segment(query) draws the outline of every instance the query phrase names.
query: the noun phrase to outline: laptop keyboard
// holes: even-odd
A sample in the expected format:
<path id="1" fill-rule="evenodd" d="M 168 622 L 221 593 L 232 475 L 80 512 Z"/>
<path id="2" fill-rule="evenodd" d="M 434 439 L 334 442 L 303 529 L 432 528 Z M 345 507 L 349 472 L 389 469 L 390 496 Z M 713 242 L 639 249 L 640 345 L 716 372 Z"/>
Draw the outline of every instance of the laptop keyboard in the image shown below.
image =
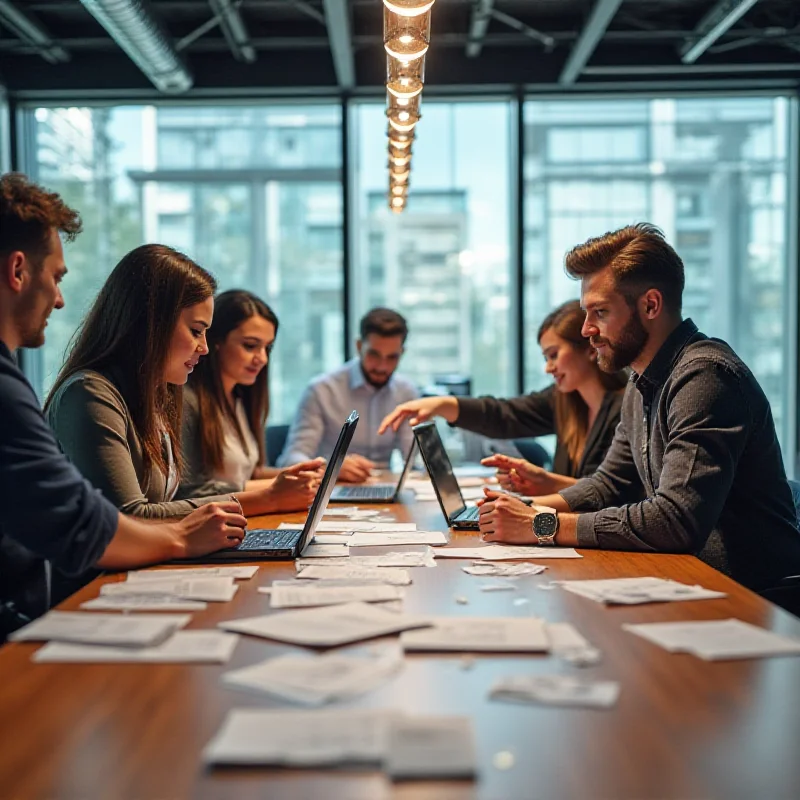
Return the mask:
<path id="1" fill-rule="evenodd" d="M 272 530 L 260 529 L 247 532 L 244 539 L 237 549 L 240 550 L 258 550 L 291 548 L 295 545 L 301 535 L 301 531 L 293 530 Z"/>
<path id="2" fill-rule="evenodd" d="M 477 521 L 479 517 L 479 510 L 480 510 L 478 506 L 472 506 L 467 508 L 456 516 L 457 521 Z"/>
<path id="3" fill-rule="evenodd" d="M 341 487 L 337 489 L 337 496 L 339 499 L 358 500 L 391 498 L 394 493 L 394 487 L 372 486 L 354 486 L 350 487 Z"/>

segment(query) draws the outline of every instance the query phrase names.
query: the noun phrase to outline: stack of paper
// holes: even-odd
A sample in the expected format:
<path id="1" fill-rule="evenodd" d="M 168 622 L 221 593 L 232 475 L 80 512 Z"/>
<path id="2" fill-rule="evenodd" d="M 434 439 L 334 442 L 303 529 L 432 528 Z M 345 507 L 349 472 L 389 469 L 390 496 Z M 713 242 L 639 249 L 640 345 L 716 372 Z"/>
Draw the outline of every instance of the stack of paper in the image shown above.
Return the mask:
<path id="1" fill-rule="evenodd" d="M 300 558 L 295 562 L 297 570 L 301 570 L 308 566 L 322 566 L 327 567 L 331 566 L 372 567 L 436 567 L 436 562 L 433 557 L 433 551 L 429 546 L 421 550 L 393 552 L 383 553 L 379 555 L 354 555 L 347 558 L 331 558 L 320 564 Z"/>
<path id="2" fill-rule="evenodd" d="M 208 605 L 205 601 L 185 600 L 174 595 L 157 593 L 136 593 L 133 589 L 130 593 L 126 593 L 103 596 L 81 603 L 80 608 L 93 611 L 193 611 L 206 609 Z"/>
<path id="3" fill-rule="evenodd" d="M 337 520 L 319 522 L 314 533 L 359 532 L 369 532 L 380 533 L 417 531 L 417 527 L 415 523 L 380 522 Z M 304 526 L 300 524 L 282 522 L 277 528 L 284 530 L 302 530 Z"/>
<path id="4" fill-rule="evenodd" d="M 229 713 L 222 726 L 203 752 L 206 763 L 233 765 L 268 765 L 312 768 L 348 765 L 370 765 L 384 767 L 393 779 L 420 778 L 465 778 L 475 774 L 475 748 L 471 721 L 465 717 L 427 717 L 405 716 L 393 711 L 371 710 L 348 710 L 280 711 L 237 709 Z"/>
<path id="5" fill-rule="evenodd" d="M 348 540 L 349 547 L 407 545 L 411 544 L 424 545 L 440 545 L 448 543 L 444 532 L 434 531 L 415 531 L 413 532 L 355 532 Z"/>
<path id="6" fill-rule="evenodd" d="M 292 585 L 274 585 L 268 589 L 259 589 L 260 593 L 269 594 L 271 608 L 281 608 L 323 606 L 359 602 L 380 602 L 403 599 L 406 593 L 400 587 L 384 584 L 341 586 L 327 586 L 328 581 L 306 583 L 297 581 Z"/>
<path id="7" fill-rule="evenodd" d="M 800 639 L 782 636 L 736 619 L 669 623 L 625 624 L 623 628 L 656 644 L 673 653 L 689 653 L 705 660 L 726 660 L 778 656 L 800 655 Z"/>
<path id="8" fill-rule="evenodd" d="M 669 580 L 649 577 L 594 580 L 558 581 L 559 585 L 566 590 L 601 603 L 618 604 L 638 604 L 652 602 L 685 601 L 691 600 L 714 599 L 726 597 L 725 593 L 708 590 L 700 586 L 692 586 Z"/>
<path id="9" fill-rule="evenodd" d="M 243 580 L 252 578 L 258 570 L 258 566 L 215 566 L 210 567 L 192 567 L 172 569 L 154 569 L 130 571 L 127 574 L 127 581 L 131 582 L 143 580 L 153 580 L 182 579 L 215 577 L 230 578 L 237 580 Z"/>
<path id="10" fill-rule="evenodd" d="M 335 543 L 319 542 L 315 539 L 314 541 L 306 546 L 302 552 L 302 556 L 307 559 L 314 559 L 323 558 L 327 559 L 334 558 L 346 558 L 349 554 L 349 547 L 347 542 L 343 543 Z"/>
<path id="11" fill-rule="evenodd" d="M 431 626 L 423 629 L 406 631 L 401 636 L 401 643 L 404 649 L 410 651 L 458 651 L 481 652 L 545 652 L 549 650 L 549 642 L 543 621 L 535 618 L 494 618 L 443 617 L 430 619 Z"/>
<path id="12" fill-rule="evenodd" d="M 39 663 L 224 663 L 228 661 L 238 640 L 238 636 L 217 631 L 192 630 L 175 632 L 170 638 L 158 645 L 138 648 L 69 644 L 57 642 L 50 642 L 35 653 L 32 660 Z"/>
<path id="13" fill-rule="evenodd" d="M 556 706 L 580 706 L 602 708 L 608 708 L 616 704 L 621 687 L 617 681 L 591 681 L 570 676 L 556 675 L 522 675 L 502 678 L 493 685 L 490 694 L 492 699 L 510 702 L 527 703 Z"/>
<path id="14" fill-rule="evenodd" d="M 190 615 L 147 615 L 125 616 L 113 614 L 89 614 L 78 612 L 52 611 L 9 635 L 10 641 L 48 641 L 135 648 L 141 648 L 156 645 L 166 640 L 177 630 L 185 626 L 191 619 Z"/>
<path id="15" fill-rule="evenodd" d="M 343 580 L 361 582 L 379 582 L 398 586 L 411 584 L 411 576 L 407 569 L 383 567 L 343 566 L 329 566 L 322 564 L 314 564 L 300 570 L 297 577 L 301 579 L 320 580 Z"/>
<path id="16" fill-rule="evenodd" d="M 553 558 L 567 558 L 571 559 L 582 558 L 573 548 L 531 546 L 492 544 L 467 548 L 435 548 L 434 553 L 436 558 L 456 558 L 475 559 L 488 561 Z"/>
<path id="17" fill-rule="evenodd" d="M 283 612 L 271 615 L 221 622 L 218 626 L 226 630 L 253 635 L 304 646 L 319 647 L 332 647 L 424 626 L 431 624 L 427 619 L 384 610 L 379 607 L 365 603 L 348 604 Z"/>
<path id="18" fill-rule="evenodd" d="M 540 574 L 547 568 L 543 565 L 529 564 L 476 563 L 470 566 L 462 567 L 462 570 L 468 574 L 480 576 L 493 576 L 516 577 Z"/>
<path id="19" fill-rule="evenodd" d="M 160 580 L 154 579 L 142 580 L 138 579 L 115 583 L 102 584 L 100 591 L 101 596 L 142 594 L 171 595 L 179 599 L 218 602 L 230 601 L 239 589 L 232 577 L 199 577 L 190 579 L 172 578 Z"/>
<path id="20" fill-rule="evenodd" d="M 353 655 L 335 654 L 313 655 L 286 655 L 271 659 L 249 667 L 227 673 L 222 676 L 222 682 L 229 687 L 261 691 L 279 698 L 306 705 L 319 705 L 352 697 L 372 691 L 400 670 L 403 664 L 402 652 L 398 647 L 386 648 L 375 655 Z"/>

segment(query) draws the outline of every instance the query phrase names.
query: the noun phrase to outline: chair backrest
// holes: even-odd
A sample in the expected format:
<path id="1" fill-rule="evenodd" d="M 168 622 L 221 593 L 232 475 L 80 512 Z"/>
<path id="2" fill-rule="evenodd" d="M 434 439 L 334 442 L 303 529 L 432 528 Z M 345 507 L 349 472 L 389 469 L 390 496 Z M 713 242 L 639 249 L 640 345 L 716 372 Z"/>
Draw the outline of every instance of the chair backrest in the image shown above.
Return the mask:
<path id="1" fill-rule="evenodd" d="M 290 425 L 267 425 L 265 435 L 266 458 L 268 466 L 275 466 L 285 446 L 289 430 Z"/>
<path id="2" fill-rule="evenodd" d="M 549 466 L 550 458 L 544 447 L 533 438 L 522 438 L 513 440 L 514 445 L 519 451 L 524 459 L 537 466 L 541 467 L 545 467 Z"/>
<path id="3" fill-rule="evenodd" d="M 792 492 L 795 508 L 798 526 L 800 529 L 800 482 L 788 478 L 789 485 Z"/>

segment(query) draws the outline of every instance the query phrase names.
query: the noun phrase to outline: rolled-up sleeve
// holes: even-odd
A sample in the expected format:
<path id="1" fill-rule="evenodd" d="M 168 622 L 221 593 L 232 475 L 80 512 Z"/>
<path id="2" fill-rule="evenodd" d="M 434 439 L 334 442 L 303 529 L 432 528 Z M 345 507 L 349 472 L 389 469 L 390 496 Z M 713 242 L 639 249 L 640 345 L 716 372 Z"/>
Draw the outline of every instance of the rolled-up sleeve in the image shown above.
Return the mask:
<path id="1" fill-rule="evenodd" d="M 746 428 L 750 423 L 752 414 L 737 377 L 729 368 L 712 360 L 695 358 L 674 380 L 667 399 L 669 439 L 666 444 L 658 486 L 653 495 L 641 502 L 592 512 L 578 517 L 578 546 L 658 552 L 699 552 L 717 523 L 732 485 L 746 439 Z M 562 493 L 569 504 L 569 489 Z M 698 395 L 703 397 L 703 403 L 697 403 Z"/>
<path id="2" fill-rule="evenodd" d="M 1 531 L 33 554 L 50 560 L 61 571 L 70 575 L 82 574 L 98 561 L 116 532 L 118 521 L 118 510 L 86 481 L 60 450 L 54 435 L 44 419 L 33 391 L 22 377 L 4 371 L 0 378 L 0 503 L 3 509 Z"/>

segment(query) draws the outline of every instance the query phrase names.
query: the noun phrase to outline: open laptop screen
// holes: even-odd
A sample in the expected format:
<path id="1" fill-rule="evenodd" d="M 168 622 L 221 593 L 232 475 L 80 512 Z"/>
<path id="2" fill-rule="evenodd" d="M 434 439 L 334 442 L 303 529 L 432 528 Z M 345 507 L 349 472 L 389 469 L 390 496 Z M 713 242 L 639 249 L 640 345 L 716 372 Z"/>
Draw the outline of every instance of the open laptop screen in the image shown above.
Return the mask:
<path id="1" fill-rule="evenodd" d="M 302 534 L 302 539 L 299 544 L 299 552 L 303 550 L 310 541 L 326 508 L 354 433 L 359 419 L 357 412 L 353 410 L 342 427 L 336 444 L 327 464 L 325 472 L 310 509 Z"/>
<path id="2" fill-rule="evenodd" d="M 413 428 L 416 441 L 430 475 L 444 512 L 448 521 L 465 509 L 465 504 L 449 459 L 436 426 L 433 422 L 419 424 Z"/>

